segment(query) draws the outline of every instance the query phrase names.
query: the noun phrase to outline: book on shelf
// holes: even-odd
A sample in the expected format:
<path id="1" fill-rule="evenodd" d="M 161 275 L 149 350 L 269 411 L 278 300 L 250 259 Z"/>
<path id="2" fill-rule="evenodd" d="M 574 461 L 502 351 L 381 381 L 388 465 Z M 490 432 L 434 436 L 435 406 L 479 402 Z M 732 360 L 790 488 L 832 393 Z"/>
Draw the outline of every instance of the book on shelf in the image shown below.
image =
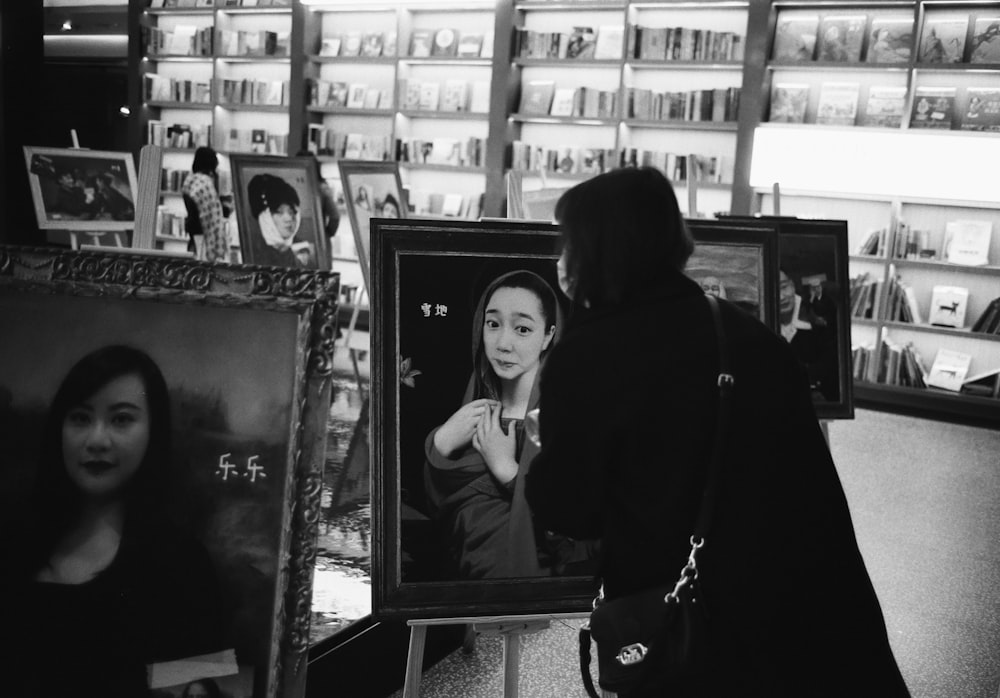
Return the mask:
<path id="1" fill-rule="evenodd" d="M 336 81 L 331 83 L 329 92 L 328 105 L 343 108 L 348 107 L 348 99 L 350 87 L 346 82 Z"/>
<path id="2" fill-rule="evenodd" d="M 951 129 L 953 120 L 955 108 L 956 88 L 946 87 L 917 87 L 914 94 L 910 122 L 910 128 L 922 128 Z"/>
<path id="3" fill-rule="evenodd" d="M 904 63 L 909 61 L 912 54 L 914 20 L 910 17 L 880 17 L 876 16 L 872 18 L 869 34 L 869 42 L 866 54 L 866 62 L 883 64 Z"/>
<path id="4" fill-rule="evenodd" d="M 882 227 L 882 228 L 871 230 L 859 247 L 857 254 L 862 255 L 869 255 L 876 256 L 884 254 L 886 242 L 888 235 L 888 227 Z"/>
<path id="5" fill-rule="evenodd" d="M 813 14 L 801 15 L 784 12 L 779 12 L 776 25 L 772 59 L 778 61 L 810 61 L 814 59 L 819 25 L 819 14 Z"/>
<path id="6" fill-rule="evenodd" d="M 486 114 L 490 111 L 491 84 L 489 80 L 478 80 L 471 83 L 469 102 L 469 111 L 475 113 Z"/>
<path id="7" fill-rule="evenodd" d="M 461 112 L 466 111 L 468 106 L 469 84 L 467 80 L 457 79 L 450 79 L 445 81 L 441 96 L 440 107 L 440 111 Z"/>
<path id="8" fill-rule="evenodd" d="M 972 356 L 966 353 L 948 349 L 942 348 L 938 350 L 926 381 L 927 385 L 951 391 L 958 392 L 965 380 L 971 365 Z"/>
<path id="9" fill-rule="evenodd" d="M 431 48 L 434 41 L 435 33 L 434 29 L 426 29 L 419 28 L 411 30 L 409 54 L 412 57 L 429 57 L 431 54 Z"/>
<path id="10" fill-rule="evenodd" d="M 402 79 L 399 91 L 402 96 L 401 109 L 406 110 L 416 110 L 420 108 L 420 98 L 422 83 L 414 79 Z"/>
<path id="11" fill-rule="evenodd" d="M 555 89 L 555 82 L 547 80 L 533 80 L 523 84 L 519 108 L 519 113 L 527 115 L 548 115 L 553 101 Z"/>
<path id="12" fill-rule="evenodd" d="M 928 17 L 925 21 L 921 38 L 919 60 L 925 63 L 957 63 L 962 62 L 965 50 L 966 36 L 968 28 L 968 18 Z"/>
<path id="13" fill-rule="evenodd" d="M 867 15 L 846 15 L 835 14 L 823 16 L 820 21 L 817 40 L 818 44 L 817 55 L 817 61 L 844 62 L 858 62 L 861 58 L 861 51 L 864 39 L 867 20 Z"/>
<path id="14" fill-rule="evenodd" d="M 968 304 L 969 292 L 967 288 L 955 286 L 935 285 L 932 290 L 931 299 L 928 315 L 929 324 L 942 327 L 959 328 L 963 327 Z"/>
<path id="15" fill-rule="evenodd" d="M 359 31 L 350 31 L 343 35 L 342 44 L 340 48 L 340 55 L 347 57 L 355 57 L 360 55 L 362 44 L 362 33 Z"/>
<path id="16" fill-rule="evenodd" d="M 968 377 L 963 381 L 960 392 L 969 395 L 990 398 L 996 398 L 1000 397 L 1000 368 L 997 368 Z"/>
<path id="17" fill-rule="evenodd" d="M 440 103 L 440 83 L 436 82 L 421 82 L 420 89 L 418 107 L 420 110 L 437 111 Z"/>
<path id="18" fill-rule="evenodd" d="M 485 33 L 482 47 L 480 51 L 480 58 L 492 58 L 494 49 L 494 35 L 492 31 Z"/>
<path id="19" fill-rule="evenodd" d="M 435 32 L 432 45 L 431 55 L 437 57 L 450 57 L 456 55 L 459 41 L 459 32 L 451 28 L 441 28 Z"/>
<path id="20" fill-rule="evenodd" d="M 901 86 L 882 86 L 874 85 L 869 88 L 864 114 L 861 119 L 861 126 L 886 127 L 897 128 L 901 126 L 905 110 L 906 88 Z"/>
<path id="21" fill-rule="evenodd" d="M 809 98 L 810 85 L 806 83 L 775 83 L 772 91 L 769 121 L 784 123 L 804 123 Z"/>
<path id="22" fill-rule="evenodd" d="M 960 129 L 964 130 L 987 131 L 1000 131 L 1000 89 L 990 88 L 968 87 L 966 91 L 966 104 L 962 114 Z"/>
<path id="23" fill-rule="evenodd" d="M 388 31 L 384 34 L 382 50 L 382 56 L 387 57 L 396 57 L 398 50 L 397 44 L 398 40 L 398 35 L 396 31 Z"/>
<path id="24" fill-rule="evenodd" d="M 359 83 L 351 83 L 348 88 L 346 107 L 350 109 L 360 109 L 364 107 L 365 96 L 368 90 L 368 85 Z"/>
<path id="25" fill-rule="evenodd" d="M 611 59 L 617 60 L 622 57 L 625 28 L 621 25 L 605 25 L 598 27 L 594 53 L 594 58 L 606 60 Z"/>
<path id="26" fill-rule="evenodd" d="M 462 32 L 459 38 L 456 53 L 457 57 L 474 58 L 479 58 L 482 51 L 484 39 L 484 34 L 476 32 Z"/>
<path id="27" fill-rule="evenodd" d="M 992 299 L 973 324 L 971 328 L 972 332 L 991 334 L 1000 334 L 1000 297 Z"/>
<path id="28" fill-rule="evenodd" d="M 384 38 L 383 34 L 379 32 L 369 32 L 363 34 L 360 52 L 360 55 L 366 57 L 378 57 L 382 56 Z"/>
<path id="29" fill-rule="evenodd" d="M 1000 15 L 977 16 L 974 21 L 970 46 L 969 62 L 977 64 L 1000 64 Z"/>
<path id="30" fill-rule="evenodd" d="M 593 59 L 595 55 L 597 36 L 596 31 L 591 27 L 575 26 L 567 39 L 565 47 L 565 58 L 570 59 Z"/>
<path id="31" fill-rule="evenodd" d="M 555 88 L 553 99 L 549 113 L 554 116 L 572 116 L 576 115 L 576 108 L 578 92 L 576 88 L 569 87 Z"/>
<path id="32" fill-rule="evenodd" d="M 984 266 L 989 264 L 989 252 L 992 230 L 992 222 L 985 220 L 958 220 L 946 222 L 943 248 L 945 261 L 968 266 Z"/>
<path id="33" fill-rule="evenodd" d="M 342 39 L 339 37 L 322 37 L 319 54 L 321 56 L 328 56 L 335 57 L 339 55 L 341 46 Z"/>
<path id="34" fill-rule="evenodd" d="M 365 91 L 363 103 L 363 108 L 367 110 L 375 110 L 379 108 L 379 104 L 383 99 L 383 91 L 376 88 L 369 88 Z"/>
<path id="35" fill-rule="evenodd" d="M 666 57 L 667 37 L 670 30 L 666 27 L 637 27 L 638 54 L 638 58 L 645 60 L 664 60 Z"/>
<path id="36" fill-rule="evenodd" d="M 856 119 L 860 87 L 860 83 L 834 82 L 824 82 L 821 86 L 816 117 L 816 124 L 835 125 L 846 125 L 853 126 Z"/>

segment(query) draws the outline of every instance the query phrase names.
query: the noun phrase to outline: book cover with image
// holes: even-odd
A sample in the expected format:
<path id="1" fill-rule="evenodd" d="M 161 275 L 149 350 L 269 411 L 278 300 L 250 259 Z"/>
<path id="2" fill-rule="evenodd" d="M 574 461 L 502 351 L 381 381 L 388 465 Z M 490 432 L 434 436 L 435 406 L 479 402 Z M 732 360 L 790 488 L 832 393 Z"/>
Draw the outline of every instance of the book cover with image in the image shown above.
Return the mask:
<path id="1" fill-rule="evenodd" d="M 968 18 L 930 18 L 925 21 L 921 41 L 919 60 L 926 63 L 957 63 L 962 61 L 965 49 L 966 35 L 968 27 Z"/>
<path id="2" fill-rule="evenodd" d="M 476 58 L 480 57 L 484 40 L 484 34 L 480 33 L 467 32 L 463 32 L 460 37 L 458 42 L 456 55 L 460 57 Z"/>
<path id="3" fill-rule="evenodd" d="M 893 86 L 872 86 L 869 90 L 864 115 L 861 122 L 861 126 L 867 126 L 897 128 L 901 126 L 905 110 L 906 88 Z"/>
<path id="4" fill-rule="evenodd" d="M 856 62 L 860 61 L 867 20 L 867 15 L 829 15 L 822 18 L 818 32 L 818 43 L 817 60 L 835 62 Z"/>
<path id="5" fill-rule="evenodd" d="M 979 88 L 971 87 L 966 90 L 967 100 L 960 127 L 963 130 L 992 131 L 1000 131 L 1000 88 Z"/>
<path id="6" fill-rule="evenodd" d="M 856 119 L 860 85 L 856 83 L 826 82 L 821 87 L 816 117 L 816 124 L 853 126 Z"/>
<path id="7" fill-rule="evenodd" d="M 921 88 L 917 87 L 914 96 L 910 122 L 910 128 L 925 128 L 950 129 L 953 123 L 956 88 Z"/>
<path id="8" fill-rule="evenodd" d="M 519 113 L 529 115 L 548 115 L 552 104 L 555 90 L 555 81 L 536 80 L 527 82 L 523 87 L 520 102 Z"/>
<path id="9" fill-rule="evenodd" d="M 565 57 L 568 59 L 593 59 L 595 55 L 597 34 L 593 28 L 577 26 L 573 28 L 572 33 L 569 37 L 566 47 L 566 53 Z"/>
<path id="10" fill-rule="evenodd" d="M 431 56 L 440 56 L 445 57 L 457 55 L 457 51 L 459 39 L 459 34 L 457 30 L 450 28 L 442 28 L 437 31 L 434 36 L 431 52 Z"/>
<path id="11" fill-rule="evenodd" d="M 984 266 L 989 264 L 989 251 L 992 232 L 992 223 L 987 220 L 956 220 L 946 222 L 943 247 L 944 251 L 944 258 L 947 262 L 969 266 Z"/>
<path id="12" fill-rule="evenodd" d="M 933 364 L 927 378 L 927 385 L 947 390 L 959 392 L 971 366 L 972 356 L 966 353 L 942 348 L 938 350 Z"/>
<path id="13" fill-rule="evenodd" d="M 783 123 L 804 123 L 810 90 L 810 85 L 803 83 L 776 83 L 773 88 L 771 101 L 769 121 Z"/>
<path id="14" fill-rule="evenodd" d="M 989 16 L 985 17 L 977 17 L 974 22 L 970 48 L 970 62 L 980 64 L 1000 64 L 1000 16 Z"/>
<path id="15" fill-rule="evenodd" d="M 913 36 L 913 26 L 914 22 L 912 18 L 882 18 L 876 17 L 872 19 L 869 35 L 869 43 L 866 55 L 866 62 L 883 64 L 902 63 L 908 62 L 912 56 Z"/>
<path id="16" fill-rule="evenodd" d="M 933 287 L 928 317 L 928 321 L 931 325 L 955 328 L 963 328 L 969 297 L 969 290 L 963 287 L 938 285 Z"/>
<path id="17" fill-rule="evenodd" d="M 798 15 L 786 13 L 779 13 L 776 26 L 774 46 L 772 52 L 772 59 L 778 61 L 810 61 L 814 58 L 819 20 L 819 15 Z"/>

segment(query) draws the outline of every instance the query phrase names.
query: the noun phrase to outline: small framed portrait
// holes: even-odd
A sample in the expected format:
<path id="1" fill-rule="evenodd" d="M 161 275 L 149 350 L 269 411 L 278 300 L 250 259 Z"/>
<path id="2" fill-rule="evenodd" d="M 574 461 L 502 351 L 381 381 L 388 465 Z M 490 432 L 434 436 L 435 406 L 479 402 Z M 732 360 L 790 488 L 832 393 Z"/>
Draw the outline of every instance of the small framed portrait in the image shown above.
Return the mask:
<path id="1" fill-rule="evenodd" d="M 535 531 L 523 493 L 524 477 L 538 448 L 525 435 L 525 416 L 537 399 L 537 381 L 549 350 L 558 343 L 568 302 L 559 289 L 556 269 L 558 232 L 554 224 L 496 219 L 478 222 L 382 219 L 372 222 L 373 336 L 372 375 L 373 523 L 373 612 L 376 617 L 436 618 L 586 611 L 593 599 L 596 558 L 590 544 Z M 499 485 L 467 436 L 452 428 L 470 410 L 491 399 L 511 407 L 497 417 L 508 435 L 517 437 L 508 443 L 519 473 L 509 486 Z M 518 335 L 526 339 L 516 360 L 497 349 L 495 328 L 502 323 L 516 318 Z M 523 390 L 516 399 L 504 391 Z"/>
<path id="2" fill-rule="evenodd" d="M 772 329 L 777 329 L 778 244 L 776 226 L 757 223 L 743 224 L 734 220 L 686 219 L 697 246 L 685 269 L 685 273 L 700 284 L 705 292 L 725 299 L 743 309 Z"/>
<path id="3" fill-rule="evenodd" d="M 394 162 L 380 162 L 356 160 L 338 160 L 344 196 L 354 236 L 358 257 L 366 287 L 371 291 L 370 267 L 371 263 L 370 222 L 372 218 L 400 219 L 408 217 L 408 205 L 400 178 L 398 164 Z"/>
<path id="4" fill-rule="evenodd" d="M 138 191 L 136 169 L 131 153 L 121 152 L 24 146 L 23 148 L 38 228 L 44 230 L 114 231 L 134 230 L 136 222 L 136 199 Z"/>
<path id="5" fill-rule="evenodd" d="M 185 685 L 200 681 L 216 684 L 233 698 L 301 698 L 304 694 L 316 536 L 331 389 L 331 364 L 339 276 L 330 272 L 233 266 L 131 252 L 67 251 L 0 246 L 0 322 L 6 331 L 0 347 L 0 435 L 5 445 L 4 467 L 0 471 L 0 547 L 5 553 L 4 593 L 4 623 L 20 641 L 8 660 L 19 667 L 11 694 L 62 694 L 68 676 L 82 695 L 180 696 Z"/>
<path id="6" fill-rule="evenodd" d="M 234 154 L 230 157 L 233 181 L 234 198 L 243 264 L 318 270 L 329 270 L 331 263 L 329 244 L 323 231 L 315 161 L 309 157 L 289 157 L 260 155 Z"/>
<path id="7" fill-rule="evenodd" d="M 820 419 L 851 419 L 854 415 L 853 382 L 851 354 L 849 298 L 850 288 L 847 222 L 841 220 L 801 219 L 793 217 L 766 216 L 757 218 L 728 217 L 724 220 L 735 224 L 758 226 L 765 229 L 777 228 L 778 233 L 779 263 L 778 296 L 778 330 L 789 343 L 808 373 L 817 415 Z"/>

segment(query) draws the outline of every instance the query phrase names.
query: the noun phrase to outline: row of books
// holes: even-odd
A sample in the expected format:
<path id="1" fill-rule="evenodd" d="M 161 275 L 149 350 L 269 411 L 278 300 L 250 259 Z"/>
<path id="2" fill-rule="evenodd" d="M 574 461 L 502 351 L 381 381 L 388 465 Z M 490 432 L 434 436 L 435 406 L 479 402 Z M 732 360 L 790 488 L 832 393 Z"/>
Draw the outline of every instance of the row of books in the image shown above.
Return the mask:
<path id="1" fill-rule="evenodd" d="M 511 152 L 511 168 L 520 171 L 544 171 L 563 174 L 599 174 L 620 166 L 620 153 L 614 149 L 583 148 L 569 145 L 553 146 L 526 143 L 518 140 L 512 143 Z"/>
<path id="2" fill-rule="evenodd" d="M 160 120 L 149 120 L 147 124 L 147 143 L 172 148 L 182 148 L 186 149 L 212 145 L 212 124 L 195 125 L 183 123 L 168 124 Z"/>
<path id="3" fill-rule="evenodd" d="M 454 192 L 446 193 L 417 188 L 410 188 L 407 194 L 407 198 L 411 211 L 417 215 L 425 215 L 472 219 L 478 219 L 481 214 L 484 196 L 481 192 L 466 194 Z"/>
<path id="4" fill-rule="evenodd" d="M 486 80 L 469 81 L 462 79 L 449 79 L 443 82 L 409 79 L 400 80 L 399 92 L 401 96 L 400 109 L 410 111 L 433 111 L 466 112 L 488 114 L 490 105 L 490 81 Z"/>
<path id="5" fill-rule="evenodd" d="M 151 73 L 143 75 L 144 83 L 144 96 L 147 101 L 160 102 L 178 102 L 192 104 L 210 104 L 212 100 L 212 88 L 211 81 L 183 80 Z"/>
<path id="6" fill-rule="evenodd" d="M 972 332 L 1000 335 L 1000 298 L 993 298 L 971 327 Z"/>
<path id="7" fill-rule="evenodd" d="M 851 317 L 865 319 L 873 319 L 876 315 L 876 307 L 880 283 L 878 279 L 873 278 L 867 271 L 850 278 L 849 291 L 849 304 Z"/>
<path id="8" fill-rule="evenodd" d="M 273 133 L 263 129 L 245 129 L 231 128 L 226 131 L 223 149 L 229 152 L 284 155 L 288 155 L 288 133 Z"/>
<path id="9" fill-rule="evenodd" d="M 939 348 L 929 371 L 925 368 L 925 364 L 919 351 L 912 342 L 901 343 L 894 340 L 886 333 L 882 335 L 882 351 L 878 352 L 872 344 L 852 346 L 853 376 L 855 380 L 918 389 L 936 388 L 948 391 L 995 399 L 1000 397 L 1000 369 L 994 369 L 972 376 L 968 375 L 972 360 L 971 354 L 946 348 Z"/>
<path id="10" fill-rule="evenodd" d="M 491 58 L 493 54 L 493 33 L 462 31 L 452 28 L 415 28 L 410 32 L 409 56 L 417 58 L 430 57 Z"/>
<path id="11" fill-rule="evenodd" d="M 307 146 L 308 150 L 317 155 L 348 159 L 355 159 L 375 161 L 390 161 L 393 153 L 393 141 L 391 135 L 375 135 L 355 133 L 347 133 L 329 128 L 319 124 L 309 124 Z"/>
<path id="12" fill-rule="evenodd" d="M 168 168 L 161 168 L 160 179 L 160 187 L 161 191 L 180 192 L 186 179 L 190 174 L 190 170 L 184 170 Z"/>
<path id="13" fill-rule="evenodd" d="M 555 82 L 550 80 L 531 80 L 522 85 L 518 111 L 522 115 L 577 116 L 587 118 L 615 118 L 618 113 L 618 90 L 603 90 L 587 86 L 558 88 Z"/>
<path id="14" fill-rule="evenodd" d="M 349 83 L 338 81 L 316 80 L 310 80 L 308 84 L 309 93 L 308 98 L 310 105 L 320 107 L 334 107 L 352 109 L 391 109 L 393 97 L 391 90 L 377 88 L 361 83 Z"/>
<path id="15" fill-rule="evenodd" d="M 290 81 L 274 80 L 232 79 L 224 78 L 217 81 L 221 97 L 220 102 L 226 104 L 269 106 L 289 106 Z"/>
<path id="16" fill-rule="evenodd" d="M 157 208 L 154 227 L 156 237 L 168 237 L 180 240 L 187 241 L 188 237 L 185 228 L 186 216 L 167 209 L 168 208 L 160 204 Z"/>
<path id="17" fill-rule="evenodd" d="M 888 256 L 895 259 L 920 260 L 939 260 L 967 266 L 984 266 L 989 264 L 992 233 L 992 222 L 987 220 L 962 220 L 946 221 L 941 239 L 941 251 L 931 245 L 932 232 L 928 230 L 916 228 L 900 218 L 893 227 L 887 226 L 871 231 L 858 248 L 858 255 Z"/>
<path id="18" fill-rule="evenodd" d="M 629 25 L 627 30 L 626 57 L 644 60 L 665 60 L 720 62 L 725 61 L 743 61 L 745 45 L 745 37 L 734 32 L 684 27 L 647 27 L 639 25 Z"/>
<path id="19" fill-rule="evenodd" d="M 622 58 L 625 30 L 624 25 L 609 25 L 596 28 L 585 26 L 574 26 L 569 32 L 551 31 L 538 31 L 521 28 L 515 28 L 514 45 L 515 55 L 521 58 L 585 60 L 589 59 L 606 60 L 617 60 Z"/>
<path id="20" fill-rule="evenodd" d="M 219 51 L 221 56 L 231 57 L 248 56 L 265 56 L 286 57 L 290 55 L 290 32 L 286 31 L 278 32 L 266 30 L 251 31 L 247 30 L 220 30 L 219 35 Z"/>
<path id="21" fill-rule="evenodd" d="M 150 0 L 149 7 L 154 8 L 202 8 L 225 7 L 286 7 L 291 5 L 291 0 L 176 0 Z"/>
<path id="22" fill-rule="evenodd" d="M 957 87 L 916 87 L 914 94 L 909 124 L 911 128 L 953 129 L 983 131 L 1000 131 L 1000 88 L 965 87 L 965 108 L 956 112 Z M 814 124 L 884 127 L 899 128 L 902 124 L 906 108 L 907 90 L 901 86 L 871 86 L 868 91 L 864 113 L 859 112 L 860 84 L 852 82 L 825 82 L 821 84 Z M 769 121 L 785 123 L 805 123 L 812 87 L 809 83 L 776 82 L 772 87 Z"/>
<path id="23" fill-rule="evenodd" d="M 479 137 L 458 138 L 436 137 L 431 139 L 407 138 L 396 139 L 396 160 L 400 162 L 443 165 L 459 167 L 481 167 L 485 166 L 486 139 Z"/>
<path id="24" fill-rule="evenodd" d="M 397 35 L 396 31 L 388 32 L 368 32 L 352 31 L 344 34 L 321 37 L 317 55 L 325 57 L 394 57 L 397 52 Z"/>
<path id="25" fill-rule="evenodd" d="M 210 26 L 206 27 L 201 27 L 185 25 L 179 25 L 170 30 L 160 29 L 156 27 L 144 26 L 146 53 L 150 55 L 195 56 L 212 56 L 214 49 L 214 28 Z"/>
<path id="26" fill-rule="evenodd" d="M 674 182 L 685 182 L 693 180 L 700 182 L 719 183 L 730 181 L 733 167 L 726 157 L 720 156 L 697 154 L 678 154 L 634 148 L 626 148 L 622 150 L 620 167 L 633 167 L 646 166 L 658 169 Z"/>
<path id="27" fill-rule="evenodd" d="M 908 63 L 914 51 L 914 21 L 912 17 L 847 13 L 825 13 L 783 12 L 778 15 L 772 58 L 779 61 L 809 61 L 890 63 Z M 917 57 L 920 63 L 953 63 L 1000 64 L 1000 14 L 994 10 L 963 17 L 927 15 L 922 28 Z"/>
<path id="28" fill-rule="evenodd" d="M 627 111 L 629 118 L 659 121 L 663 120 L 706 121 L 719 122 L 736 121 L 738 117 L 740 87 L 721 88 L 674 92 L 656 92 L 650 89 L 631 87 L 626 90 Z"/>

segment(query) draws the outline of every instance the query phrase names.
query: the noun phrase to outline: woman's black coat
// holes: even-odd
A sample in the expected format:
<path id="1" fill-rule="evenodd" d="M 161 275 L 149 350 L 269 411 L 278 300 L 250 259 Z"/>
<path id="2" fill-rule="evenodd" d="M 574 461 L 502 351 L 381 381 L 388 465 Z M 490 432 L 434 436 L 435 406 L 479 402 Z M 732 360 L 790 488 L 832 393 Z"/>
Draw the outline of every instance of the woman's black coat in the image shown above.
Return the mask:
<path id="1" fill-rule="evenodd" d="M 718 672 L 687 695 L 734 696 L 908 696 L 889 645 L 883 616 L 856 542 L 847 501 L 811 402 L 806 377 L 787 344 L 756 319 L 723 300 L 721 308 L 735 382 L 732 419 L 713 525 L 699 554 L 700 581 L 712 623 Z M 610 311 L 575 319 L 553 349 L 542 376 L 540 431 L 543 446 L 527 477 L 526 494 L 537 521 L 547 529 L 578 538 L 602 538 L 602 575 L 609 598 L 676 579 L 687 557 L 716 420 L 718 359 L 711 313 L 700 287 L 678 272 L 665 272 L 661 287 L 641 301 Z"/>

